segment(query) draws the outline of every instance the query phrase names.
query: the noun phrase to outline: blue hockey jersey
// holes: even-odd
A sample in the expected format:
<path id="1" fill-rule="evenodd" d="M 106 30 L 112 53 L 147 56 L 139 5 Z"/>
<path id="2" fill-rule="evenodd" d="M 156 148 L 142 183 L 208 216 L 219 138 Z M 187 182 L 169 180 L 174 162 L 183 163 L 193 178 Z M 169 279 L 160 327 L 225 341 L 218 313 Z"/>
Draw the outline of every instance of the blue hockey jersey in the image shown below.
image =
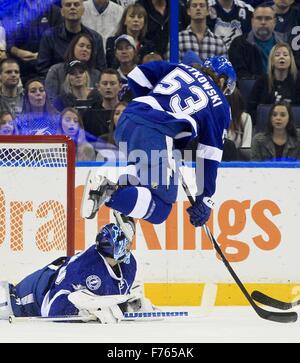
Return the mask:
<path id="1" fill-rule="evenodd" d="M 128 83 L 136 98 L 129 104 L 124 113 L 140 115 L 145 126 L 157 129 L 162 133 L 171 137 L 184 147 L 192 138 L 199 137 L 198 156 L 204 159 L 204 189 L 197 191 L 205 196 L 211 197 L 215 191 L 215 183 L 218 165 L 222 158 L 224 137 L 231 120 L 230 108 L 225 96 L 209 76 L 190 66 L 183 64 L 174 64 L 162 61 L 146 63 L 135 68 L 128 76 Z M 199 189 L 201 183 L 197 183 Z"/>
<path id="2" fill-rule="evenodd" d="M 136 272 L 136 261 L 131 253 L 129 263 L 122 262 L 116 265 L 114 269 L 110 266 L 102 255 L 96 249 L 94 244 L 89 248 L 83 252 L 66 259 L 63 265 L 59 266 L 55 272 L 55 266 L 51 264 L 27 277 L 18 284 L 11 292 L 11 301 L 15 316 L 30 316 L 39 315 L 46 316 L 69 315 L 74 315 L 79 312 L 68 299 L 69 294 L 79 289 L 87 289 L 97 295 L 106 295 L 129 294 L 130 290 L 135 278 Z"/>

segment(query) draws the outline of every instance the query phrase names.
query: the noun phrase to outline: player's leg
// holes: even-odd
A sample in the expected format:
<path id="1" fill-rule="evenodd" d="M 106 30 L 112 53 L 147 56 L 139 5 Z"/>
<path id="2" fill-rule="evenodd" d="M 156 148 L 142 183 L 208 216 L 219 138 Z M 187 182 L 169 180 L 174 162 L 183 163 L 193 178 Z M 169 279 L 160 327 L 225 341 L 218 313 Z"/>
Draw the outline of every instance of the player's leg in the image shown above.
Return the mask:
<path id="1" fill-rule="evenodd" d="M 151 223 L 155 224 L 159 224 L 165 221 L 170 213 L 172 208 L 172 203 L 167 203 L 151 192 L 148 188 L 144 187 L 136 187 L 132 186 L 130 187 L 122 188 L 118 188 L 117 190 L 106 203 L 107 206 L 124 214 L 127 216 L 137 219 L 143 219 Z"/>
<path id="2" fill-rule="evenodd" d="M 83 194 L 80 212 L 82 217 L 88 219 L 93 219 L 100 208 L 109 198 L 116 189 L 117 185 L 109 180 L 107 177 L 102 175 L 98 172 L 95 173 L 91 171 L 88 174 Z"/>
<path id="3" fill-rule="evenodd" d="M 118 141 L 127 143 L 129 153 L 135 153 L 141 151 L 144 157 L 139 159 L 138 165 L 136 167 L 136 176 L 140 183 L 139 185 L 130 185 L 130 182 L 124 183 L 122 180 L 122 185 L 111 183 L 107 177 L 103 175 L 98 171 L 89 175 L 82 201 L 81 215 L 85 218 L 94 218 L 98 210 L 104 203 L 109 207 L 122 213 L 132 218 L 143 219 L 155 224 L 159 224 L 166 220 L 177 197 L 177 188 L 174 184 L 174 178 L 170 177 L 170 170 L 167 149 L 166 136 L 155 130 L 142 126 L 136 125 L 136 127 L 123 135 L 123 137 Z M 161 153 L 163 156 L 153 160 L 153 152 Z M 131 180 L 123 176 L 123 180 Z"/>

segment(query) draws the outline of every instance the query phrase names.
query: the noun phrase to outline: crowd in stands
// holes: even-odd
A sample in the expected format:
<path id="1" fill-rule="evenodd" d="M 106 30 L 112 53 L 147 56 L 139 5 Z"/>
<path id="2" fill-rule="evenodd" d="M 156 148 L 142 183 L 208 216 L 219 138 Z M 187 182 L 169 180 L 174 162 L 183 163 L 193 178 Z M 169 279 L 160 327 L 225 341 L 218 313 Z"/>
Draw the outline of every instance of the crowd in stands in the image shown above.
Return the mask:
<path id="1" fill-rule="evenodd" d="M 41 135 L 66 134 L 74 140 L 77 152 L 77 160 L 102 160 L 122 158 L 113 137 L 115 126 L 123 110 L 133 97 L 128 85 L 127 75 L 139 64 L 153 61 L 170 60 L 169 28 L 170 22 L 170 0 L 0 0 L 0 135 Z M 248 160 L 300 160 L 300 0 L 179 0 L 179 61 L 183 60 L 186 53 L 191 50 L 198 54 L 202 60 L 217 55 L 225 55 L 233 63 L 238 79 L 236 91 L 228 98 L 232 113 L 232 121 L 225 140 L 223 161 Z M 194 154 L 195 141 L 187 147 Z"/>

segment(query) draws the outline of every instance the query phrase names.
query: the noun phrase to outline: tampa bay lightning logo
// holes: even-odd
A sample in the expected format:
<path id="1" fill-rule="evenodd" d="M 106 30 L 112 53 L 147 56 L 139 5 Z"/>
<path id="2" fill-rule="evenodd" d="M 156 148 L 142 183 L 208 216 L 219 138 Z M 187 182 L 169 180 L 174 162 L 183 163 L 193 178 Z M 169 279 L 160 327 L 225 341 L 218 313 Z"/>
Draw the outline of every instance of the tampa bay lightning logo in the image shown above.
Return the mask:
<path id="1" fill-rule="evenodd" d="M 96 275 L 91 275 L 87 277 L 86 281 L 86 285 L 89 290 L 94 291 L 100 288 L 102 282 L 101 281 L 100 277 Z"/>

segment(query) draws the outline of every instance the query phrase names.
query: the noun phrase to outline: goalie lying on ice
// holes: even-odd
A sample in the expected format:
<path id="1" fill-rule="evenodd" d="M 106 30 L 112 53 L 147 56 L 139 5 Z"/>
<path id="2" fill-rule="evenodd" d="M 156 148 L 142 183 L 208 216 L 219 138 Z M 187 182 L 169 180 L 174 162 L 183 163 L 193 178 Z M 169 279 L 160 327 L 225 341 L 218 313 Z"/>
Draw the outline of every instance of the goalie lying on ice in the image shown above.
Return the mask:
<path id="1" fill-rule="evenodd" d="M 136 311 L 140 308 L 145 309 L 145 304 L 147 300 L 143 298 L 141 291 L 133 294 L 132 287 L 136 274 L 136 260 L 130 251 L 131 241 L 124 234 L 119 224 L 110 223 L 104 226 L 96 237 L 96 243 L 83 252 L 77 254 L 72 257 L 61 257 L 50 264 L 28 276 L 15 286 L 6 282 L 0 282 L 0 319 L 7 319 L 11 314 L 17 317 L 32 316 L 83 315 L 90 314 L 96 311 L 100 321 L 105 323 L 118 321 L 122 316 L 122 311 Z M 147 303 L 149 310 L 152 304 Z"/>

